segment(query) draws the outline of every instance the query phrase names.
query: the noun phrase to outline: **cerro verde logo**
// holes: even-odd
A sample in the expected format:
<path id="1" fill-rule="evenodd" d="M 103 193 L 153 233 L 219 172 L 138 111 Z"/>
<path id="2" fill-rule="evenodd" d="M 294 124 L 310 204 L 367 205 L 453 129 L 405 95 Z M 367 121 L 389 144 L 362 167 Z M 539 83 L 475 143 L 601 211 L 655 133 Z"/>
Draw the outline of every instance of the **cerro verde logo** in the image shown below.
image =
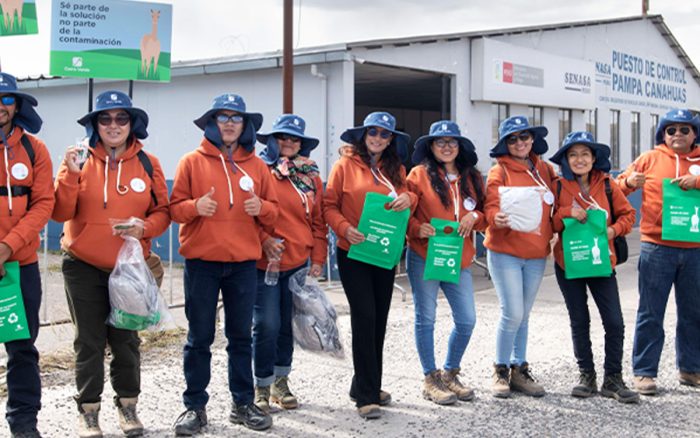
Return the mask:
<path id="1" fill-rule="evenodd" d="M 81 57 L 72 57 L 72 66 L 78 68 L 83 67 L 83 58 Z"/>

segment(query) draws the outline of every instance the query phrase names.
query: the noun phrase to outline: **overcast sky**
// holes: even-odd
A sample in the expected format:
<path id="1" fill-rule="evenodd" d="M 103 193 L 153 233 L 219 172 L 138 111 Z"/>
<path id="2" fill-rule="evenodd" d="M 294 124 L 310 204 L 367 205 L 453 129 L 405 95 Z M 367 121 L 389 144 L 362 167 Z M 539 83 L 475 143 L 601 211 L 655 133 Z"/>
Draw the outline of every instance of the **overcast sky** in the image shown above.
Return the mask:
<path id="1" fill-rule="evenodd" d="M 641 15 L 641 0 L 592 0 L 580 1 L 558 0 L 295 0 L 295 47 L 304 47 L 372 39 L 461 32 L 564 22 L 614 18 Z M 282 0 L 156 0 L 158 3 L 173 3 L 173 61 L 200 59 L 280 50 L 282 42 Z M 39 36 L 0 37 L 0 58 L 3 70 L 20 76 L 48 74 L 51 0 L 36 0 L 39 17 Z M 700 1 L 651 0 L 650 14 L 663 14 L 666 23 L 696 65 L 700 67 Z"/>

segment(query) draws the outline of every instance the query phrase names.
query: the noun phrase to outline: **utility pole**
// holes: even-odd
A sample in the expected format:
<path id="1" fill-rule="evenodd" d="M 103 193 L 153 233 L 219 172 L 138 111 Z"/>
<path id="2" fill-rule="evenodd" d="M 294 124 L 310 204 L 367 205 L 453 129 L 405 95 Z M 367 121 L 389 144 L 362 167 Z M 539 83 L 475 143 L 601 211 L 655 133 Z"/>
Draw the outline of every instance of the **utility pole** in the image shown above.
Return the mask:
<path id="1" fill-rule="evenodd" d="M 282 71 L 283 75 L 283 113 L 293 113 L 293 52 L 292 48 L 293 32 L 293 0 L 284 0 L 283 22 L 283 67 Z"/>

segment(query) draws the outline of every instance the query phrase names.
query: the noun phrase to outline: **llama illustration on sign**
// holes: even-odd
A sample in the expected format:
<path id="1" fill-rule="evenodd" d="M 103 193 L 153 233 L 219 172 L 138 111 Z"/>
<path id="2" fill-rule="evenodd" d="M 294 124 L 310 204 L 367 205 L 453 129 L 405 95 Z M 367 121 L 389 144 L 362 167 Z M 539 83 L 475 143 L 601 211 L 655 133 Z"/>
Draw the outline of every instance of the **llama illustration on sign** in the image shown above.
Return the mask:
<path id="1" fill-rule="evenodd" d="M 148 77 L 151 63 L 153 60 L 153 69 L 152 73 L 154 76 L 157 72 L 159 55 L 160 55 L 160 42 L 157 36 L 158 25 L 158 21 L 160 14 L 160 10 L 151 10 L 152 24 L 152 28 L 151 33 L 147 34 L 142 38 L 140 46 L 141 56 L 141 70 L 144 77 Z"/>
<path id="2" fill-rule="evenodd" d="M 601 256 L 600 255 L 601 251 L 599 247 L 598 246 L 598 237 L 594 237 L 594 245 L 591 251 L 593 258 L 593 262 L 592 260 L 593 265 L 598 265 L 602 264 Z"/>
<path id="3" fill-rule="evenodd" d="M 6 28 L 11 29 L 13 28 L 16 14 L 18 19 L 18 27 L 22 27 L 22 13 L 24 0 L 0 0 L 0 4 L 2 7 L 4 22 Z"/>
<path id="4" fill-rule="evenodd" d="M 699 211 L 700 207 L 696 206 L 693 208 L 695 209 L 695 213 L 691 218 L 691 225 L 690 232 L 696 233 L 700 232 L 700 226 L 699 228 L 700 222 Z"/>

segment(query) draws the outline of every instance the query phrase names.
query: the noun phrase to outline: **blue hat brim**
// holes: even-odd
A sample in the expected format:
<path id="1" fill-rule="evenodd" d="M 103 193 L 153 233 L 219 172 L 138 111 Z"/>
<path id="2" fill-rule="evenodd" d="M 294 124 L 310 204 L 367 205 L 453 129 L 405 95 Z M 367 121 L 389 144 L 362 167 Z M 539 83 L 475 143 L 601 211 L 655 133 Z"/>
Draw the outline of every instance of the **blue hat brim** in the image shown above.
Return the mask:
<path id="1" fill-rule="evenodd" d="M 656 130 L 655 135 L 656 144 L 664 144 L 664 133 L 665 129 L 668 125 L 675 124 L 683 124 L 690 125 L 693 129 L 696 136 L 695 143 L 700 145 L 700 118 L 696 114 L 690 121 L 686 120 L 677 120 L 666 118 L 667 117 L 662 118 Z"/>
<path id="2" fill-rule="evenodd" d="M 302 139 L 299 154 L 306 157 L 310 156 L 311 151 L 315 149 L 320 143 L 319 139 L 305 135 L 301 135 L 296 131 L 289 129 L 282 128 L 278 129 L 274 129 L 267 133 L 257 133 L 257 142 L 268 145 L 270 138 L 277 134 L 288 134 Z"/>
<path id="3" fill-rule="evenodd" d="M 412 157 L 413 164 L 420 164 L 425 159 L 428 154 L 428 151 L 433 140 L 444 137 L 449 137 L 456 138 L 458 141 L 460 149 L 464 152 L 467 158 L 469 166 L 474 166 L 478 161 L 478 157 L 475 151 L 475 146 L 468 138 L 461 136 L 439 135 L 440 136 L 424 135 L 426 136 L 419 137 L 414 144 L 414 151 Z"/>
<path id="4" fill-rule="evenodd" d="M 227 109 L 225 108 L 215 108 L 207 111 L 201 116 L 194 120 L 195 125 L 199 127 L 201 130 L 205 130 L 207 126 L 207 122 L 211 119 L 213 119 L 214 115 L 220 111 Z M 262 114 L 258 113 L 248 112 L 238 112 L 252 122 L 255 131 L 257 132 L 261 127 L 263 122 L 263 118 Z"/>
<path id="5" fill-rule="evenodd" d="M 90 145 L 95 146 L 97 139 L 97 133 L 94 128 L 96 127 L 95 119 L 98 114 L 105 111 L 121 109 L 127 112 L 131 118 L 131 131 L 137 139 L 144 139 L 148 137 L 147 129 L 149 121 L 149 117 L 145 111 L 137 107 L 115 106 L 106 109 L 94 110 L 81 117 L 77 122 L 81 125 L 85 127 L 87 136 L 90 138 Z"/>
<path id="6" fill-rule="evenodd" d="M 532 151 L 538 155 L 544 155 L 548 150 L 548 145 L 545 139 L 548 133 L 548 129 L 543 126 L 529 126 L 529 127 L 517 129 L 518 128 L 511 129 L 503 133 L 502 134 L 497 143 L 490 151 L 489 155 L 493 158 L 509 154 L 506 142 L 507 138 L 514 133 L 524 131 L 532 132 L 534 137 Z"/>
<path id="7" fill-rule="evenodd" d="M 553 156 L 549 158 L 550 161 L 560 166 L 562 175 L 566 180 L 574 180 L 574 175 L 569 166 L 566 154 L 569 149 L 575 145 L 580 144 L 589 147 L 593 152 L 595 159 L 592 168 L 608 173 L 611 169 L 610 157 L 611 151 L 609 146 L 601 143 L 582 141 L 576 141 L 562 146 Z"/>
<path id="8" fill-rule="evenodd" d="M 381 128 L 388 130 L 394 134 L 392 141 L 397 147 L 397 152 L 402 162 L 405 162 L 408 158 L 408 144 L 410 141 L 410 135 L 400 131 L 387 129 L 384 127 Z M 361 142 L 363 139 L 366 131 L 371 125 L 366 126 L 360 126 L 347 129 L 340 136 L 341 140 L 351 144 L 355 144 Z"/>
<path id="9" fill-rule="evenodd" d="M 36 111 L 34 107 L 38 105 L 38 101 L 32 96 L 28 94 L 19 92 L 6 93 L 14 95 L 20 100 L 19 110 L 13 119 L 13 123 L 21 127 L 26 131 L 30 133 L 35 134 L 39 132 L 44 122 Z"/>

